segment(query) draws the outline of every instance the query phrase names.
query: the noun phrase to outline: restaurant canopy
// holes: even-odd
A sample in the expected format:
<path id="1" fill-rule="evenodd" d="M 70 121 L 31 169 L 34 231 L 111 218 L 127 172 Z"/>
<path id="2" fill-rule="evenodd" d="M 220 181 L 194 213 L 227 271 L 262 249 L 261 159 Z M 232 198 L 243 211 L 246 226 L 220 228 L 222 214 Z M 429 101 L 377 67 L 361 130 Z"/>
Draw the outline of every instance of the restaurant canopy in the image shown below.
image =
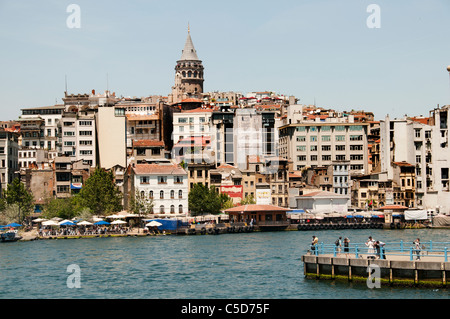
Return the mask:
<path id="1" fill-rule="evenodd" d="M 405 220 L 424 220 L 428 219 L 427 212 L 426 210 L 408 210 L 404 212 Z"/>

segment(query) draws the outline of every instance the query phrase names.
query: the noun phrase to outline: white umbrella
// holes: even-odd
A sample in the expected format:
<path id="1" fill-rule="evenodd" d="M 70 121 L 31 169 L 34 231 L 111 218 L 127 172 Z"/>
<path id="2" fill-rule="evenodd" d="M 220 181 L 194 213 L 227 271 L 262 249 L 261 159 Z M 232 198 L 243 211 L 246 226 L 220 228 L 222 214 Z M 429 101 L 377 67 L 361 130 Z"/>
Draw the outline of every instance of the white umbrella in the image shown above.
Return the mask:
<path id="1" fill-rule="evenodd" d="M 87 221 L 83 221 L 76 224 L 79 225 L 91 225 L 93 224 Z"/>
<path id="2" fill-rule="evenodd" d="M 93 217 L 93 221 L 95 222 L 104 220 L 102 219 L 104 218 Z"/>
<path id="3" fill-rule="evenodd" d="M 57 217 L 55 217 L 50 220 L 56 221 L 60 221 L 64 219 Z"/>
<path id="4" fill-rule="evenodd" d="M 53 220 L 48 220 L 50 221 L 45 221 L 41 224 L 44 226 L 59 226 L 57 222 Z"/>
<path id="5" fill-rule="evenodd" d="M 148 226 L 152 227 L 156 226 L 160 226 L 163 224 L 156 221 L 152 221 L 148 223 L 144 226 Z"/>
<path id="6" fill-rule="evenodd" d="M 36 222 L 37 223 L 45 221 L 49 220 L 48 219 L 42 218 L 38 218 L 33 220 L 32 221 L 32 222 Z"/>
<path id="7" fill-rule="evenodd" d="M 126 224 L 127 222 L 120 220 L 116 220 L 112 222 L 110 223 L 112 224 Z"/>
<path id="8" fill-rule="evenodd" d="M 116 219 L 121 218 L 125 218 L 125 216 L 113 214 L 113 215 L 106 216 L 106 218 L 111 218 Z"/>

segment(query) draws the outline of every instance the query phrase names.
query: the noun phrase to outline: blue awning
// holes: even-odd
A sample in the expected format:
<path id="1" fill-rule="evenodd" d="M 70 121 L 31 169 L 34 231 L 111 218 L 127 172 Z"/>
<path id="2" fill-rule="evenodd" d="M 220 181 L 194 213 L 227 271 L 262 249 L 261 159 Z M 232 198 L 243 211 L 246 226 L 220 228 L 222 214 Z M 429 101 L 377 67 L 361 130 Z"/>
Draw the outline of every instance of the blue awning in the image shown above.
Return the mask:
<path id="1" fill-rule="evenodd" d="M 304 213 L 306 212 L 302 209 L 295 209 L 289 212 L 286 213 Z"/>

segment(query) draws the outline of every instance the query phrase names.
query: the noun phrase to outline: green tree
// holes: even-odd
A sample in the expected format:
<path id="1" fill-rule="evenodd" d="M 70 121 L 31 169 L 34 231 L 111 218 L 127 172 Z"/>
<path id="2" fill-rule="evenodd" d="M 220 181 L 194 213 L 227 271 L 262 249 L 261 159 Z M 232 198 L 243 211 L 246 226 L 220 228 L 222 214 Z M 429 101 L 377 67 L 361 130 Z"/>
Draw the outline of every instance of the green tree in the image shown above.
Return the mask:
<path id="1" fill-rule="evenodd" d="M 114 177 L 112 172 L 108 172 L 101 168 L 97 167 L 95 170 L 87 180 L 85 184 L 75 200 L 77 202 L 76 206 L 87 207 L 96 215 L 105 215 L 114 212 L 119 212 L 122 208 L 121 199 L 122 201 L 122 195 L 118 188 L 114 182 Z"/>
<path id="2" fill-rule="evenodd" d="M 152 213 L 154 204 L 152 199 L 141 196 L 137 190 L 134 195 L 134 196 L 130 194 L 130 206 L 131 212 L 132 210 L 134 214 L 147 215 Z"/>
<path id="3" fill-rule="evenodd" d="M 228 195 L 224 193 L 221 193 L 219 196 L 220 201 L 222 210 L 234 207 L 234 203 L 232 198 Z"/>
<path id="4" fill-rule="evenodd" d="M 201 184 L 195 184 L 189 193 L 188 198 L 189 210 L 191 211 L 191 215 L 194 216 L 209 214 L 219 214 L 221 211 L 221 199 L 214 186 L 212 186 L 209 188 Z"/>
<path id="5" fill-rule="evenodd" d="M 65 219 L 70 219 L 74 218 L 77 214 L 74 206 L 74 202 L 72 198 L 52 198 L 47 201 L 44 206 L 43 216 L 50 219 L 54 217 L 59 217 Z"/>
<path id="6" fill-rule="evenodd" d="M 22 223 L 23 221 L 33 210 L 34 199 L 32 193 L 26 189 L 24 184 L 18 179 L 20 178 L 15 178 L 10 185 L 9 183 L 4 193 L 4 200 L 7 205 L 11 205 L 16 204 L 18 211 L 17 222 Z"/>
<path id="7" fill-rule="evenodd" d="M 241 200 L 240 204 L 243 205 L 252 204 L 256 204 L 256 202 L 253 195 L 248 195 L 250 196 L 247 196 L 243 199 Z"/>

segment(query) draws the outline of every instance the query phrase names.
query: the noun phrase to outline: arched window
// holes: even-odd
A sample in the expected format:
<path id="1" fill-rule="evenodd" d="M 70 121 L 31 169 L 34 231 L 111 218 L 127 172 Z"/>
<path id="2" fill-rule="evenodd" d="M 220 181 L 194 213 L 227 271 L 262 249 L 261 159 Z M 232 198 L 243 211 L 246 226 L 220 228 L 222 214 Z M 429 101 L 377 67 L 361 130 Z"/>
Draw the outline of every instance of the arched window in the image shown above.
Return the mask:
<path id="1" fill-rule="evenodd" d="M 170 213 L 173 214 L 175 213 L 175 207 L 176 206 L 172 205 L 170 207 Z"/>
<path id="2" fill-rule="evenodd" d="M 178 195 L 179 199 L 181 199 L 183 194 L 183 191 L 181 190 L 179 190 Z"/>
<path id="3" fill-rule="evenodd" d="M 183 78 L 184 77 L 186 77 L 186 72 L 184 70 L 182 73 Z"/>
<path id="4" fill-rule="evenodd" d="M 192 72 L 190 71 L 188 71 L 188 76 L 189 78 L 192 77 Z"/>
<path id="5" fill-rule="evenodd" d="M 145 192 L 143 191 L 142 190 L 140 194 L 142 199 L 143 198 L 145 197 Z"/>
<path id="6" fill-rule="evenodd" d="M 162 189 L 160 192 L 160 199 L 164 199 L 164 192 Z"/>
<path id="7" fill-rule="evenodd" d="M 154 197 L 152 189 L 149 193 L 149 198 L 152 199 L 153 199 L 153 195 Z"/>
<path id="8" fill-rule="evenodd" d="M 194 71 L 194 78 L 197 78 L 197 71 Z"/>
<path id="9" fill-rule="evenodd" d="M 171 190 L 170 193 L 170 198 L 173 199 L 174 199 L 175 194 L 174 196 L 175 193 L 174 190 Z"/>
<path id="10" fill-rule="evenodd" d="M 165 213 L 164 210 L 164 205 L 161 205 L 160 208 L 160 212 L 161 214 Z"/>
<path id="11" fill-rule="evenodd" d="M 182 214 L 183 212 L 183 205 L 180 204 L 179 207 L 179 214 Z"/>

